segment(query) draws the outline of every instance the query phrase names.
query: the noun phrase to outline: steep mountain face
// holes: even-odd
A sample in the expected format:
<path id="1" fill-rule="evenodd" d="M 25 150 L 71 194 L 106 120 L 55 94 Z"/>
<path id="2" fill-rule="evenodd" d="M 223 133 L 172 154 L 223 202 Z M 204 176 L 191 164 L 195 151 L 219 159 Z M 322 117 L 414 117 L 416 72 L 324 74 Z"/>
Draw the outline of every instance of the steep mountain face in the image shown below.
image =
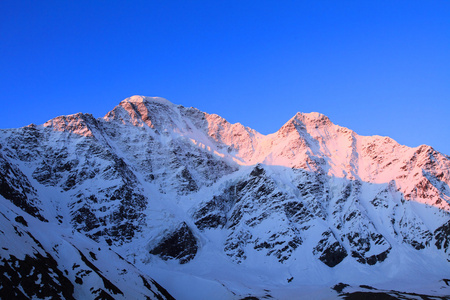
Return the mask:
<path id="1" fill-rule="evenodd" d="M 0 251 L 1 262 L 0 267 L 0 299 L 7 299 L 146 299 L 173 299 L 168 292 L 152 279 L 132 266 L 118 254 L 110 249 L 99 245 L 85 236 L 64 228 L 59 228 L 50 222 L 44 223 L 28 215 L 23 216 L 21 211 L 7 203 L 2 202 L 0 216 L 0 233 L 2 244 Z"/>
<path id="2" fill-rule="evenodd" d="M 400 290 L 442 297 L 450 294 L 450 158 L 428 146 L 408 148 L 386 137 L 366 137 L 334 124 L 325 116 L 317 113 L 297 114 L 275 133 L 263 135 L 240 124 L 231 124 L 219 116 L 175 105 L 162 98 L 134 96 L 124 100 L 103 118 L 81 113 L 52 119 L 44 124 L 0 131 L 0 193 L 2 225 L 0 233 L 12 246 L 2 246 L 1 254 L 3 274 L 0 295 L 11 296 L 77 298 L 170 298 L 191 299 L 208 298 L 239 299 L 247 296 L 285 298 L 300 294 L 317 298 L 348 297 L 352 292 L 365 293 L 369 283 L 394 295 L 395 282 L 410 282 Z M 425 278 L 416 278 L 419 270 Z M 18 278 L 27 278 L 27 285 Z"/>

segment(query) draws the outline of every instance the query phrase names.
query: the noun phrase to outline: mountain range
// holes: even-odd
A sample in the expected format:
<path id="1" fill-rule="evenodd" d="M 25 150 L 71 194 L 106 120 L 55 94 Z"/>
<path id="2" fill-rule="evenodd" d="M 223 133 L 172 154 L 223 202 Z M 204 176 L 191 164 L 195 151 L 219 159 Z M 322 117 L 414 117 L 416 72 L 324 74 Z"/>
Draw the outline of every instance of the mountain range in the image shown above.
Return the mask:
<path id="1" fill-rule="evenodd" d="M 449 299 L 450 288 L 450 157 L 424 145 L 414 148 L 401 145 L 389 137 L 361 136 L 349 129 L 332 123 L 328 117 L 318 113 L 298 113 L 275 133 L 264 135 L 239 123 L 231 124 L 220 116 L 177 105 L 158 97 L 133 96 L 124 100 L 101 119 L 82 113 L 57 117 L 43 124 L 0 130 L 0 298 L 109 299 L 363 299 L 373 296 L 388 299 Z"/>

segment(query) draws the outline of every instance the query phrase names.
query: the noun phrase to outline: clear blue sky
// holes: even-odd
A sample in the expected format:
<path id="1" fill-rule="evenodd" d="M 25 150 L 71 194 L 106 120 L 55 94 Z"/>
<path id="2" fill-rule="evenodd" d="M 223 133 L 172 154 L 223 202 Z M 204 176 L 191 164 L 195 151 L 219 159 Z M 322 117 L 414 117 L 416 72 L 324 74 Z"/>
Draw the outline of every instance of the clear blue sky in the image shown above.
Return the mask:
<path id="1" fill-rule="evenodd" d="M 450 156 L 450 1 L 232 1 L 81 1 L 38 1 L 0 0 L 0 128 L 20 127 L 33 123 L 40 124 L 59 115 L 86 112 L 100 118 L 126 97 L 136 94 L 165 97 L 173 103 L 196 107 L 206 112 L 219 114 L 232 122 L 240 122 L 265 134 L 274 132 L 297 112 L 317 111 L 329 116 L 334 123 L 350 128 L 362 135 L 387 135 L 408 146 L 428 144 Z"/>

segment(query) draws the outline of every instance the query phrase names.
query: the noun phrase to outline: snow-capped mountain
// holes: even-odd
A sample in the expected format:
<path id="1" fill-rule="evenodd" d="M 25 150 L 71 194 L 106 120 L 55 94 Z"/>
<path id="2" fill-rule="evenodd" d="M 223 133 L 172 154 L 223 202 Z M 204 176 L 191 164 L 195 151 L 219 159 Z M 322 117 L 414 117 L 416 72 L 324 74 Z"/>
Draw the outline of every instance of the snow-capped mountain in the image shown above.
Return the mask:
<path id="1" fill-rule="evenodd" d="M 415 148 L 400 145 L 388 137 L 361 136 L 346 128 L 333 124 L 326 116 L 317 113 L 297 114 L 275 133 L 264 135 L 240 124 L 231 124 L 219 116 L 174 104 L 162 98 L 134 96 L 124 100 L 104 117 L 97 119 L 86 113 L 54 118 L 44 124 L 0 131 L 0 221 L 2 279 L 0 286 L 0 297 L 52 297 L 84 299 L 148 298 L 153 299 L 242 299 L 246 297 L 286 299 L 331 299 L 376 293 L 398 298 L 426 295 L 444 299 L 450 292 L 450 158 L 425 145 Z"/>

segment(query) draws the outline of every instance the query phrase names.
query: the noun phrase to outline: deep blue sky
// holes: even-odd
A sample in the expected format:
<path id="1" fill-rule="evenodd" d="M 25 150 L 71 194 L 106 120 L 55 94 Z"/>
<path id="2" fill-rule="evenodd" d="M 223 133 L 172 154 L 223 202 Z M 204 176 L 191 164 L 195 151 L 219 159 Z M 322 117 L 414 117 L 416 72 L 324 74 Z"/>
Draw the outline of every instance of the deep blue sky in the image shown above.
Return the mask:
<path id="1" fill-rule="evenodd" d="M 275 132 L 298 111 L 305 112 L 317 111 L 329 116 L 334 123 L 350 128 L 362 135 L 387 135 L 408 146 L 428 144 L 450 156 L 450 1 L 192 1 L 38 1 L 0 0 L 0 128 L 20 127 L 33 123 L 40 124 L 58 115 L 88 112 L 100 118 L 123 99 L 135 94 L 165 97 L 173 103 L 196 107 L 206 112 L 219 114 L 232 122 L 239 122 L 265 134 Z"/>

